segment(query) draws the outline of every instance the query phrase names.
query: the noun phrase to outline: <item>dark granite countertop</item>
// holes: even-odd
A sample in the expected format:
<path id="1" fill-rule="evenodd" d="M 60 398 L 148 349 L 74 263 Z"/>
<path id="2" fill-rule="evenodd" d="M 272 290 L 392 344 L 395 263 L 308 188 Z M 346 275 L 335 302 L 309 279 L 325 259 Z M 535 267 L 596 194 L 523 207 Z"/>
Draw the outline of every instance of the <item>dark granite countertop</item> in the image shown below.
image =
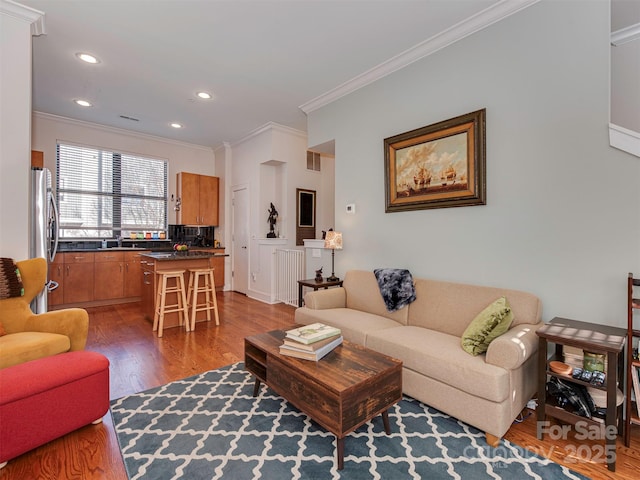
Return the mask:
<path id="1" fill-rule="evenodd" d="M 169 248 L 139 247 L 109 247 L 107 248 L 67 248 L 59 249 L 56 253 L 87 253 L 92 252 L 97 253 L 97 252 L 142 251 L 150 251 L 153 253 L 174 253 L 173 249 Z M 198 250 L 198 252 L 191 251 L 188 253 L 197 253 L 201 251 L 212 252 L 215 250 L 224 250 L 223 247 L 216 248 L 210 247 L 192 247 L 193 250 Z"/>
<path id="2" fill-rule="evenodd" d="M 212 251 L 188 251 L 186 252 L 154 252 L 141 254 L 141 256 L 148 257 L 160 261 L 169 261 L 182 260 L 206 258 L 221 257 L 228 257 L 230 254 L 220 253 L 216 253 Z"/>

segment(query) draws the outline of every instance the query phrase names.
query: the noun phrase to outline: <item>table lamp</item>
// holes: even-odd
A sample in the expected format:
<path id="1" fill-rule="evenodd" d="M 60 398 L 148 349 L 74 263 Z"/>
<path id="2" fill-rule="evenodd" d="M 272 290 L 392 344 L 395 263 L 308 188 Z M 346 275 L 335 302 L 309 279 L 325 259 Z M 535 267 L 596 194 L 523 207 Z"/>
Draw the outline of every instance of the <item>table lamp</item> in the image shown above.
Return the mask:
<path id="1" fill-rule="evenodd" d="M 337 281 L 340 279 L 335 276 L 334 267 L 334 257 L 336 249 L 342 249 L 342 234 L 343 233 L 331 230 L 326 232 L 324 248 L 331 249 L 332 261 L 332 272 L 331 276 L 327 278 L 327 281 Z"/>

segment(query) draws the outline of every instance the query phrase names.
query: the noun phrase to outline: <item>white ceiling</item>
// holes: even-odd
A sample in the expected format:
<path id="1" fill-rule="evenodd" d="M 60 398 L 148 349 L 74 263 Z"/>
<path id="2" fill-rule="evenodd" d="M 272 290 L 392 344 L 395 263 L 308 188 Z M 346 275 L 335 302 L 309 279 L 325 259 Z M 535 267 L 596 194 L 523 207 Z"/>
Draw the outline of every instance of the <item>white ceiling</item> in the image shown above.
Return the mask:
<path id="1" fill-rule="evenodd" d="M 306 132 L 306 116 L 299 107 L 369 71 L 384 62 L 482 12 L 505 4 L 503 0 L 157 0 L 17 0 L 22 4 L 45 12 L 45 35 L 33 37 L 33 107 L 35 111 L 136 131 L 195 144 L 215 147 L 225 142 L 235 142 L 270 121 Z M 97 65 L 84 64 L 75 57 L 76 52 L 90 52 L 102 61 Z M 211 92 L 215 99 L 207 101 L 197 100 L 195 94 L 199 89 Z M 89 100 L 94 107 L 82 108 L 72 102 L 78 98 Z M 181 122 L 185 127 L 179 131 L 168 126 L 170 122 Z M 122 119 L 120 115 L 138 118 L 138 122 Z M 508 0 L 508 3 L 528 3 L 522 0 Z"/>

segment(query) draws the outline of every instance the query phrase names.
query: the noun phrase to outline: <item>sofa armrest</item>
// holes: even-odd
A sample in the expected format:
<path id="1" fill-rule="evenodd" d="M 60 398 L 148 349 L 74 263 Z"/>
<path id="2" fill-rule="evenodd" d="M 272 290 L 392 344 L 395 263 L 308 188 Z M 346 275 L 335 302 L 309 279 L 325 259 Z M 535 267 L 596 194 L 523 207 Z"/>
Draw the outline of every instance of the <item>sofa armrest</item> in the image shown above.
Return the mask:
<path id="1" fill-rule="evenodd" d="M 30 316 L 27 320 L 25 326 L 25 331 L 29 331 L 60 334 L 69 337 L 71 346 L 70 351 L 83 350 L 87 341 L 89 319 L 86 310 L 78 308 L 67 308 L 69 309 L 58 310 Z"/>
<path id="2" fill-rule="evenodd" d="M 509 370 L 516 369 L 537 352 L 538 348 L 538 338 L 535 332 L 539 328 L 543 326 L 542 322 L 535 324 L 521 324 L 514 327 L 490 343 L 486 355 L 486 362 Z"/>
<path id="3" fill-rule="evenodd" d="M 318 310 L 323 309 L 342 308 L 346 308 L 346 290 L 342 287 L 337 287 L 333 288 L 308 292 L 304 297 L 305 306 L 308 308 Z"/>

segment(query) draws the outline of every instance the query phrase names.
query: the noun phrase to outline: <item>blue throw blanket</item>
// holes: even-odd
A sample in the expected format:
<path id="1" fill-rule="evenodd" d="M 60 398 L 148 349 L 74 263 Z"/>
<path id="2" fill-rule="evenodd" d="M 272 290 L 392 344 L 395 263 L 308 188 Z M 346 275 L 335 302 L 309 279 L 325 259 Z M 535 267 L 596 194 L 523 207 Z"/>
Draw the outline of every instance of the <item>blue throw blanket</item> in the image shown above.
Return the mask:
<path id="1" fill-rule="evenodd" d="M 386 307 L 389 312 L 393 312 L 398 310 L 414 301 L 416 297 L 414 284 L 411 273 L 405 269 L 394 269 L 388 268 L 386 269 L 375 269 L 374 272 Z"/>

